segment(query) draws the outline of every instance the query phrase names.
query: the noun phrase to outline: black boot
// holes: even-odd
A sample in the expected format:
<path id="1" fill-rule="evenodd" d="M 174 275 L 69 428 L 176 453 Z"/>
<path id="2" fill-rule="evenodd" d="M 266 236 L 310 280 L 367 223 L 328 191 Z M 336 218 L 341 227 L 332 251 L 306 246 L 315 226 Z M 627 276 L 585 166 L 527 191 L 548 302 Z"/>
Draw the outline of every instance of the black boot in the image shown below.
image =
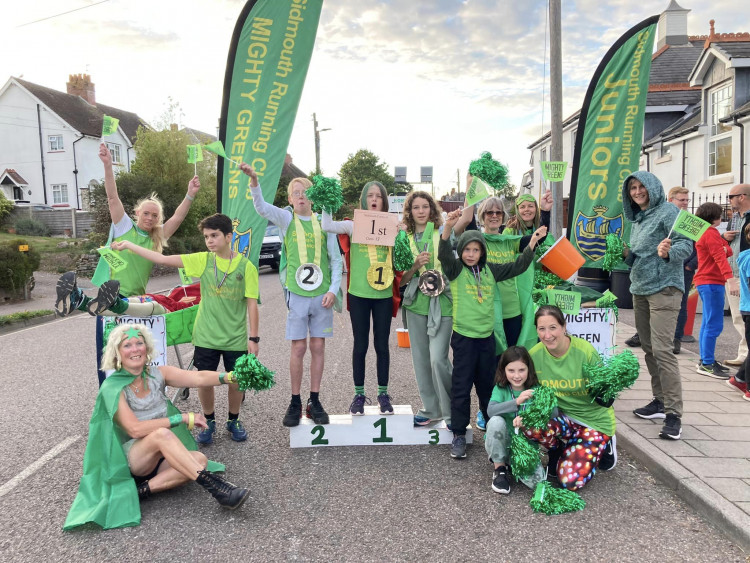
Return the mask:
<path id="1" fill-rule="evenodd" d="M 137 487 L 138 496 L 141 501 L 146 499 L 151 496 L 151 492 L 149 482 L 148 480 L 139 484 Z"/>
<path id="2" fill-rule="evenodd" d="M 231 510 L 238 509 L 247 499 L 250 492 L 246 489 L 237 487 L 216 474 L 203 470 L 199 472 L 196 482 L 213 495 L 219 504 Z"/>

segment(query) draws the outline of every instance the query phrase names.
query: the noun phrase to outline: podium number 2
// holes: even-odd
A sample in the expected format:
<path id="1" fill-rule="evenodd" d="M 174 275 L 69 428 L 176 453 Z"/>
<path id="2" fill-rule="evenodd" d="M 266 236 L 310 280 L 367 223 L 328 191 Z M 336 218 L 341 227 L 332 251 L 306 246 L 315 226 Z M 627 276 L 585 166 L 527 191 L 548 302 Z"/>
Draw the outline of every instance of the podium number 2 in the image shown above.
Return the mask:
<path id="1" fill-rule="evenodd" d="M 376 421 L 373 426 L 380 429 L 380 436 L 372 439 L 373 443 L 388 443 L 393 442 L 393 438 L 387 436 L 387 427 L 385 418 L 381 418 Z"/>
<path id="2" fill-rule="evenodd" d="M 325 429 L 323 425 L 314 426 L 310 433 L 314 435 L 317 434 L 312 440 L 311 445 L 327 445 L 329 442 L 329 440 L 324 438 L 325 433 Z"/>

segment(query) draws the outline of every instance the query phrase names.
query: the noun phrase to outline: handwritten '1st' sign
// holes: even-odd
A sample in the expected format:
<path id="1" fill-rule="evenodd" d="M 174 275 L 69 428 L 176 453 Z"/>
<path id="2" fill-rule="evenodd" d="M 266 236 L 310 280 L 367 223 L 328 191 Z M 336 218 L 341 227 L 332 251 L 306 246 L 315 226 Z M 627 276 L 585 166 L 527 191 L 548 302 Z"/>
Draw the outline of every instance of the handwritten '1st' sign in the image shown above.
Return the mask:
<path id="1" fill-rule="evenodd" d="M 393 246 L 397 232 L 398 218 L 397 214 L 364 210 L 354 210 L 354 222 L 352 243 L 386 246 Z"/>

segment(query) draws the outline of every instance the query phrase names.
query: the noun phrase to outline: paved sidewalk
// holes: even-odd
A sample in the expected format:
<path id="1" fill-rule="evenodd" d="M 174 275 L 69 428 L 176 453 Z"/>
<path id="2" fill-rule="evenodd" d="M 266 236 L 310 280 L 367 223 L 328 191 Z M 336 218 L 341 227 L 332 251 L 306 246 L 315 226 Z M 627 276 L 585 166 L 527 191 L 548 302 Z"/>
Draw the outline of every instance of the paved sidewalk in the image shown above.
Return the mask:
<path id="1" fill-rule="evenodd" d="M 663 421 L 642 420 L 631 413 L 633 409 L 647 404 L 652 398 L 650 381 L 642 348 L 628 348 L 624 343 L 636 330 L 627 324 L 618 323 L 616 342 L 620 350 L 629 349 L 637 355 L 641 364 L 641 374 L 632 388 L 624 392 L 614 405 L 618 423 L 617 429 L 618 445 L 649 468 L 651 472 L 746 550 L 750 552 L 750 401 L 744 400 L 742 394 L 728 386 L 727 382 L 696 374 L 697 355 L 684 348 L 678 358 L 682 377 L 684 406 L 681 441 L 663 440 L 658 437 Z"/>

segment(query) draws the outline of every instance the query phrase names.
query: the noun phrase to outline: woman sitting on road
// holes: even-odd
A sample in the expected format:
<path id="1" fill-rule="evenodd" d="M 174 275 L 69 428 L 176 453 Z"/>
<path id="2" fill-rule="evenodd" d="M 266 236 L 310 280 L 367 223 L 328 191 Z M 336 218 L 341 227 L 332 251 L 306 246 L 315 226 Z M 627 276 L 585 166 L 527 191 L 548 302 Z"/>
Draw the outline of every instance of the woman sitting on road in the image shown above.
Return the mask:
<path id="1" fill-rule="evenodd" d="M 603 470 L 613 469 L 616 462 L 615 435 L 615 415 L 611 406 L 604 406 L 586 392 L 583 366 L 599 362 L 599 355 L 589 341 L 567 334 L 565 319 L 560 309 L 549 304 L 539 308 L 535 315 L 535 323 L 540 342 L 529 351 L 540 384 L 554 389 L 557 397 L 559 414 L 550 420 L 546 428 L 537 430 L 525 429 L 524 435 L 550 449 L 550 470 L 554 469 L 563 488 L 575 490 L 584 486 L 596 472 L 597 467 Z"/>
<path id="2" fill-rule="evenodd" d="M 212 471 L 223 471 L 224 466 L 208 460 L 199 452 L 190 431 L 195 426 L 204 429 L 207 425 L 202 413 L 180 413 L 165 396 L 165 386 L 180 387 L 211 387 L 232 382 L 231 374 L 208 371 L 189 371 L 170 366 L 147 366 L 154 354 L 153 338 L 145 326 L 138 324 L 121 324 L 112 330 L 103 355 L 102 368 L 116 370 L 101 386 L 90 422 L 88 439 L 79 490 L 63 527 L 68 530 L 92 521 L 106 529 L 140 524 L 139 501 L 155 493 L 195 481 L 213 495 L 222 506 L 235 510 L 248 498 L 249 490 L 234 486 Z"/>

